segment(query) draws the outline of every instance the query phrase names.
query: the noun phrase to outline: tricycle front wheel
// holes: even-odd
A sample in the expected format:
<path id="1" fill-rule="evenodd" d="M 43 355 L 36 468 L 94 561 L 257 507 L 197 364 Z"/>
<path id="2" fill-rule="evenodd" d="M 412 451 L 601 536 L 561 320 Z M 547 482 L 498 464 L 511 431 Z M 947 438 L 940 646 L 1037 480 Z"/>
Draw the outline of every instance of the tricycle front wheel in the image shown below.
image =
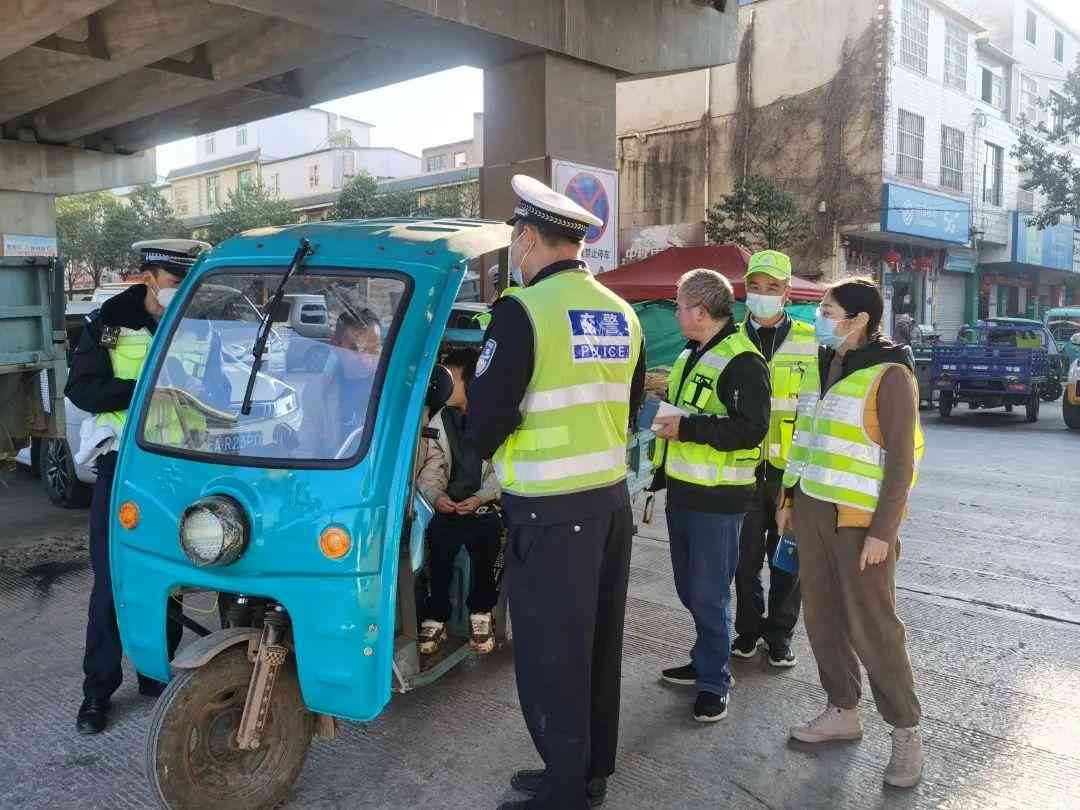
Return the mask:
<path id="1" fill-rule="evenodd" d="M 158 701 L 148 733 L 146 751 L 147 771 L 161 806 L 174 810 L 257 809 L 274 807 L 288 797 L 305 760 L 315 728 L 314 716 L 304 705 L 299 689 L 294 660 L 290 655 L 278 672 L 259 749 L 241 751 L 236 745 L 236 734 L 243 710 L 253 667 L 247 656 L 247 644 L 224 651 L 200 669 L 186 670 L 176 676 Z"/>
<path id="2" fill-rule="evenodd" d="M 1037 421 L 1039 415 L 1041 399 L 1038 390 L 1033 390 L 1026 404 L 1026 422 L 1033 423 Z"/>

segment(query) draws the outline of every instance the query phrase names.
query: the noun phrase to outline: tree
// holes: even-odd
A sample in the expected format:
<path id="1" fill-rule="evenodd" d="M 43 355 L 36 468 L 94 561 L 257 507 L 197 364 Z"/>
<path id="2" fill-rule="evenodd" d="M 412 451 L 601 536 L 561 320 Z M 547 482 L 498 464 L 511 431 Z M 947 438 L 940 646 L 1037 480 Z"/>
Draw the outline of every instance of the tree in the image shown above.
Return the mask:
<path id="1" fill-rule="evenodd" d="M 420 215 L 441 218 L 474 218 L 479 216 L 479 183 L 470 183 L 465 185 L 457 185 L 436 189 L 427 194 L 424 202 L 420 208 Z"/>
<path id="2" fill-rule="evenodd" d="M 414 192 L 390 192 L 380 193 L 376 179 L 365 171 L 361 171 L 350 180 L 342 190 L 338 200 L 327 213 L 327 219 L 334 220 L 416 216 L 419 212 L 418 195 Z"/>
<path id="3" fill-rule="evenodd" d="M 137 187 L 129 197 L 130 205 L 134 211 L 141 230 L 146 235 L 142 238 L 177 238 L 189 236 L 188 231 L 175 216 L 171 206 L 159 189 L 151 184 Z"/>
<path id="4" fill-rule="evenodd" d="M 58 251 L 66 264 L 66 272 L 69 290 L 83 276 L 87 277 L 96 288 L 101 282 L 102 276 L 109 268 L 106 256 L 103 227 L 109 212 L 120 204 L 107 191 L 61 197 L 56 204 Z"/>
<path id="5" fill-rule="evenodd" d="M 255 228 L 296 224 L 299 220 L 299 215 L 292 208 L 288 201 L 277 197 L 271 190 L 259 183 L 244 183 L 229 192 L 225 205 L 213 215 L 206 231 L 208 241 L 217 244 L 241 232 Z"/>
<path id="6" fill-rule="evenodd" d="M 1057 225 L 1063 216 L 1072 216 L 1080 220 L 1080 166 L 1068 149 L 1068 145 L 1080 138 L 1080 56 L 1076 65 L 1068 74 L 1061 95 L 1052 95 L 1049 101 L 1040 101 L 1040 107 L 1049 111 L 1051 122 L 1050 128 L 1043 122 L 1034 125 L 1023 116 L 1017 144 L 1012 151 L 1012 156 L 1020 161 L 1019 172 L 1028 174 L 1031 178 L 1022 185 L 1025 190 L 1039 192 L 1046 200 L 1030 221 L 1040 229 L 1050 225 Z"/>
<path id="7" fill-rule="evenodd" d="M 713 244 L 736 243 L 752 251 L 767 249 L 786 250 L 809 237 L 812 220 L 807 214 L 800 210 L 793 196 L 777 187 L 773 182 L 764 177 L 751 176 L 738 180 L 731 194 L 726 195 L 707 212 L 706 233 Z"/>

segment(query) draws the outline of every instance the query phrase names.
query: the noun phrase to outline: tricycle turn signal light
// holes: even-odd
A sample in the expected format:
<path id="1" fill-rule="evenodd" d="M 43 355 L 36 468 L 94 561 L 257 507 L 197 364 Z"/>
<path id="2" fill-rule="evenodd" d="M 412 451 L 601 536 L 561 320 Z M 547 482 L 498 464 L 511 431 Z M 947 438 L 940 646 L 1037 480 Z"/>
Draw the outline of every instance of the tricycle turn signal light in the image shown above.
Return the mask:
<path id="1" fill-rule="evenodd" d="M 332 526 L 323 530 L 319 539 L 319 547 L 323 555 L 330 559 L 339 559 L 345 556 L 351 550 L 351 538 L 349 534 L 344 528 L 337 526 Z"/>
<path id="2" fill-rule="evenodd" d="M 126 501 L 119 507 L 118 519 L 121 526 L 127 530 L 132 530 L 138 525 L 139 519 L 139 509 L 136 503 L 130 501 Z"/>

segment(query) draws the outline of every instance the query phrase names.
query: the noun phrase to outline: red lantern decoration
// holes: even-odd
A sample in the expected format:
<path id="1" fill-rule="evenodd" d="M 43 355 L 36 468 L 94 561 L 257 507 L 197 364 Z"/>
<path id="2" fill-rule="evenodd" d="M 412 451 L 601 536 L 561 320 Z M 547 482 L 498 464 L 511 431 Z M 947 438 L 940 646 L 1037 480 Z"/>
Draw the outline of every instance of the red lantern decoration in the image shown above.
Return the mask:
<path id="1" fill-rule="evenodd" d="M 882 257 L 886 263 L 894 267 L 899 264 L 902 257 L 898 251 L 894 250 L 891 250 Z"/>
<path id="2" fill-rule="evenodd" d="M 933 264 L 931 257 L 923 256 L 915 259 L 913 264 L 915 268 L 921 271 L 931 271 Z"/>

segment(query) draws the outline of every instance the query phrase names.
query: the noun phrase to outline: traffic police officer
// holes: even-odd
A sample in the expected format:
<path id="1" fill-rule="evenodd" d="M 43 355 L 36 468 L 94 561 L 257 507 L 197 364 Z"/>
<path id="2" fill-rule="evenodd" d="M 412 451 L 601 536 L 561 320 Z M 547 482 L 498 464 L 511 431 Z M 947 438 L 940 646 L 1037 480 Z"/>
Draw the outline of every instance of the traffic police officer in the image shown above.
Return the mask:
<path id="1" fill-rule="evenodd" d="M 81 447 L 78 456 L 81 463 L 96 459 L 97 477 L 92 496 L 89 539 L 91 562 L 95 577 L 90 599 L 84 661 L 84 700 L 77 715 L 77 731 L 91 735 L 105 729 L 112 694 L 122 684 L 122 649 L 114 606 L 108 558 L 109 501 L 119 439 L 141 367 L 160 318 L 200 251 L 209 247 L 207 243 L 183 239 L 165 239 L 139 242 L 131 246 L 142 253 L 143 282 L 106 301 L 87 321 L 74 355 L 65 394 L 76 406 L 95 416 L 84 424 Z M 183 632 L 178 620 L 180 605 L 170 599 L 167 627 L 168 646 L 171 657 Z M 139 690 L 142 695 L 157 696 L 165 685 L 139 674 Z"/>
<path id="2" fill-rule="evenodd" d="M 474 380 L 470 385 L 467 440 L 493 461 L 503 491 L 502 502 L 508 525 L 507 582 L 510 611 L 514 621 L 516 675 L 522 713 L 546 769 L 516 772 L 510 784 L 530 799 L 503 804 L 502 808 L 553 808 L 568 810 L 601 804 L 614 767 L 618 732 L 623 627 L 633 526 L 626 476 L 626 441 L 644 392 L 644 347 L 638 319 L 627 303 L 595 281 L 580 255 L 588 229 L 604 223 L 568 198 L 529 177 L 518 175 L 511 182 L 518 197 L 509 262 L 519 284 L 497 300 Z"/>
<path id="3" fill-rule="evenodd" d="M 813 325 L 790 319 L 783 309 L 789 297 L 792 272 L 789 256 L 769 249 L 751 256 L 745 278 L 748 316 L 741 328 L 763 355 L 768 364 L 771 383 L 771 413 L 768 434 L 763 445 L 762 459 L 756 470 L 757 491 L 741 528 L 739 562 L 736 577 L 737 607 L 732 655 L 749 659 L 756 654 L 759 641 L 764 640 L 772 667 L 793 667 L 796 662 L 790 643 L 801 605 L 798 576 L 771 566 L 767 618 L 761 576 L 762 563 L 774 557 L 780 537 L 774 520 L 781 493 L 782 480 L 793 437 L 798 393 L 804 375 L 817 375 L 817 343 Z"/>

